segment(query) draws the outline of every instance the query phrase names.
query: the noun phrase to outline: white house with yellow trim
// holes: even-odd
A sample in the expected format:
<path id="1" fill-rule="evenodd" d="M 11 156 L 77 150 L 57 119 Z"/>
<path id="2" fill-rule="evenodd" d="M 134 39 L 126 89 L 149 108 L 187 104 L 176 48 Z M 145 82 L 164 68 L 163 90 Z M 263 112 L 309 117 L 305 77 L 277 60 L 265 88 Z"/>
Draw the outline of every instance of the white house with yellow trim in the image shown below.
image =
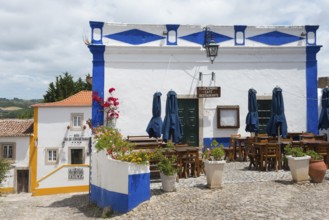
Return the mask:
<path id="1" fill-rule="evenodd" d="M 61 101 L 50 103 L 41 103 L 33 105 L 34 109 L 34 140 L 30 150 L 31 170 L 31 191 L 33 196 L 40 195 L 74 192 L 85 192 L 89 191 L 89 149 L 91 138 L 91 130 L 87 123 L 91 116 L 91 111 L 92 95 L 91 91 L 82 91 Z"/>
<path id="2" fill-rule="evenodd" d="M 28 119 L 2 119 L 0 122 L 0 159 L 8 160 L 11 164 L 11 168 L 7 173 L 5 178 L 0 185 L 0 193 L 12 193 L 29 192 L 30 173 L 29 166 L 29 146 L 33 139 L 33 120 Z"/>

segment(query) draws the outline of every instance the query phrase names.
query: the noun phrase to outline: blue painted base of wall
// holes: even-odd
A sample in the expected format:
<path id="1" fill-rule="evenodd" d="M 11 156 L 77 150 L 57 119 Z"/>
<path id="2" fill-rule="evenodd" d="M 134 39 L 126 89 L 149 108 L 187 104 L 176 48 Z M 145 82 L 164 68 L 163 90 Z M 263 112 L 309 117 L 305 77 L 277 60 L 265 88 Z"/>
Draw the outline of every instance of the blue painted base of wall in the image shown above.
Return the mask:
<path id="1" fill-rule="evenodd" d="M 216 139 L 216 140 L 219 144 L 223 144 L 225 148 L 226 147 L 229 147 L 230 143 L 230 137 L 223 137 L 219 138 L 206 138 L 203 139 L 203 143 L 204 147 L 209 148 L 211 147 L 211 142 L 215 139 Z"/>
<path id="2" fill-rule="evenodd" d="M 95 185 L 91 184 L 91 188 L 90 199 L 91 201 L 96 203 L 99 207 L 103 208 L 109 206 L 111 206 L 114 211 L 121 213 L 125 213 L 131 210 L 136 207 L 141 203 L 150 199 L 150 173 L 143 174 L 129 175 L 128 180 L 129 181 L 128 186 L 128 194 L 119 193 L 108 190 Z"/>

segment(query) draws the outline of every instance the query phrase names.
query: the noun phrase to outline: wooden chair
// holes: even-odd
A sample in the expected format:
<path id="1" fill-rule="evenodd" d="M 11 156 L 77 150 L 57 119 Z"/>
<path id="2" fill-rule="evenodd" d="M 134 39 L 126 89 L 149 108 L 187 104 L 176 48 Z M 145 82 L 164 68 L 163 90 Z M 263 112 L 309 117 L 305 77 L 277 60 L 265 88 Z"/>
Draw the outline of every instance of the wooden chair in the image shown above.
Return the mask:
<path id="1" fill-rule="evenodd" d="M 258 162 L 259 160 L 258 155 L 254 146 L 253 145 L 256 139 L 256 137 L 247 137 L 247 140 L 245 144 L 245 152 L 248 157 L 250 162 L 249 165 L 249 170 L 250 170 L 252 166 L 256 169 L 258 168 Z"/>
<path id="2" fill-rule="evenodd" d="M 191 175 L 190 174 L 194 177 L 197 177 L 197 169 L 199 158 L 198 159 L 197 154 L 195 151 L 191 151 L 187 150 L 186 155 L 183 159 L 183 173 L 185 178 L 187 178 Z"/>
<path id="3" fill-rule="evenodd" d="M 234 160 L 237 156 L 237 152 L 239 152 L 239 158 L 242 158 L 243 156 L 241 152 L 242 152 L 242 148 L 241 150 L 239 146 L 236 146 L 235 138 L 237 138 L 241 137 L 241 134 L 231 134 L 230 137 L 230 143 L 229 150 L 230 148 L 232 149 L 233 147 L 233 152 Z"/>
<path id="4" fill-rule="evenodd" d="M 203 154 L 202 150 L 203 148 L 201 145 L 199 148 L 199 167 L 200 173 L 206 174 L 205 173 L 205 167 L 202 157 L 202 152 Z"/>
<path id="5" fill-rule="evenodd" d="M 280 145 L 277 143 L 268 143 L 265 147 L 263 152 L 263 156 L 265 164 L 265 170 L 268 171 L 268 169 L 270 166 L 274 168 L 277 172 L 279 167 L 280 170 L 281 168 L 281 164 L 280 166 L 281 160 Z"/>

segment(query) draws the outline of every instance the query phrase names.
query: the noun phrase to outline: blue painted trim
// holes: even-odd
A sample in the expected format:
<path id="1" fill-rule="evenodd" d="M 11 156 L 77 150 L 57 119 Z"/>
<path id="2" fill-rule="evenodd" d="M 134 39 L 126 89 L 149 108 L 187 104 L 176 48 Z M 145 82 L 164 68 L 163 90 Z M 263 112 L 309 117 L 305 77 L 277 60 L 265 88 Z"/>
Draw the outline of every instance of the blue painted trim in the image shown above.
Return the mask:
<path id="1" fill-rule="evenodd" d="M 277 46 L 286 44 L 290 43 L 304 39 L 305 38 L 301 37 L 284 33 L 277 31 L 274 31 L 270 32 L 262 34 L 247 38 L 248 39 L 265 44 Z"/>
<path id="2" fill-rule="evenodd" d="M 306 34 L 306 44 L 309 46 L 315 46 L 316 44 L 317 39 L 316 34 L 316 32 L 319 27 L 319 25 L 307 25 L 305 26 Z M 309 43 L 308 38 L 308 34 L 309 32 L 313 32 L 314 34 L 314 43 L 310 44 L 312 43 Z"/>
<path id="3" fill-rule="evenodd" d="M 200 45 L 204 45 L 205 43 L 205 38 L 206 32 L 204 31 L 200 31 L 202 32 L 198 32 L 184 36 L 178 38 L 195 43 Z M 231 37 L 216 33 L 217 32 L 212 32 L 212 33 L 215 43 L 219 43 L 233 39 Z"/>
<path id="4" fill-rule="evenodd" d="M 105 64 L 104 58 L 105 46 L 101 45 L 89 45 L 89 49 L 93 56 L 93 72 L 92 76 L 93 78 L 92 89 L 93 93 L 97 91 L 98 95 L 104 99 L 104 85 L 105 71 L 104 62 Z M 104 122 L 103 107 L 93 100 L 92 103 L 92 127 L 97 127 L 101 125 L 103 125 Z"/>
<path id="5" fill-rule="evenodd" d="M 89 24 L 90 22 L 91 32 L 91 43 L 94 44 L 103 44 L 102 40 L 103 36 L 103 28 L 104 22 L 100 22 L 90 21 Z M 94 29 L 100 29 L 101 35 L 100 40 L 94 40 Z"/>
<path id="6" fill-rule="evenodd" d="M 219 138 L 203 138 L 203 144 L 205 148 L 211 148 L 211 142 L 215 139 L 216 139 L 216 140 L 219 144 L 223 144 L 225 148 L 226 147 L 229 147 L 230 143 L 230 137 L 221 137 Z"/>
<path id="7" fill-rule="evenodd" d="M 321 46 L 307 46 L 306 49 L 306 86 L 307 108 L 307 131 L 316 134 L 318 134 L 318 104 L 317 83 L 317 62 L 316 55 L 320 50 Z"/>
<path id="8" fill-rule="evenodd" d="M 90 200 L 96 203 L 99 207 L 103 208 L 109 206 L 111 206 L 113 210 L 121 213 L 125 213 L 131 210 L 136 207 L 141 203 L 150 199 L 150 173 L 143 174 L 129 175 L 128 180 L 128 194 L 126 194 L 110 191 L 106 189 L 100 187 L 93 184 L 91 184 L 90 188 Z"/>
<path id="9" fill-rule="evenodd" d="M 151 33 L 137 29 L 133 29 L 121 32 L 120 32 L 113 34 L 105 35 L 104 37 L 115 40 L 119 41 L 133 45 L 138 45 L 148 43 L 150 42 L 164 39 L 166 37 L 161 36 Z"/>
<path id="10" fill-rule="evenodd" d="M 236 46 L 243 45 L 241 46 L 245 45 L 245 29 L 248 27 L 245 25 L 236 25 L 234 26 L 235 34 L 235 38 L 234 36 L 235 44 Z M 243 36 L 243 41 L 242 43 L 238 43 L 237 40 L 237 34 L 238 32 L 242 32 Z"/>
<path id="11" fill-rule="evenodd" d="M 180 25 L 174 24 L 168 24 L 166 25 L 167 31 L 167 45 L 177 45 L 177 31 Z M 169 37 L 169 32 L 171 31 L 175 31 L 175 42 L 169 42 L 168 35 Z"/>

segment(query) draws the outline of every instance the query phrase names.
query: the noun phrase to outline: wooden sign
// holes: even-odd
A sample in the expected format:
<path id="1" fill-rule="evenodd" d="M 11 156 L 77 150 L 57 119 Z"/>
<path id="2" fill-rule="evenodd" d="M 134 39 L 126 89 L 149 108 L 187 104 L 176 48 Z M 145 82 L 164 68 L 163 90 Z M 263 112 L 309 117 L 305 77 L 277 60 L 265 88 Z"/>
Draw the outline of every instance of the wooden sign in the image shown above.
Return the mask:
<path id="1" fill-rule="evenodd" d="M 220 97 L 221 95 L 221 88 L 219 87 L 197 87 L 197 97 L 200 98 L 211 98 Z"/>

